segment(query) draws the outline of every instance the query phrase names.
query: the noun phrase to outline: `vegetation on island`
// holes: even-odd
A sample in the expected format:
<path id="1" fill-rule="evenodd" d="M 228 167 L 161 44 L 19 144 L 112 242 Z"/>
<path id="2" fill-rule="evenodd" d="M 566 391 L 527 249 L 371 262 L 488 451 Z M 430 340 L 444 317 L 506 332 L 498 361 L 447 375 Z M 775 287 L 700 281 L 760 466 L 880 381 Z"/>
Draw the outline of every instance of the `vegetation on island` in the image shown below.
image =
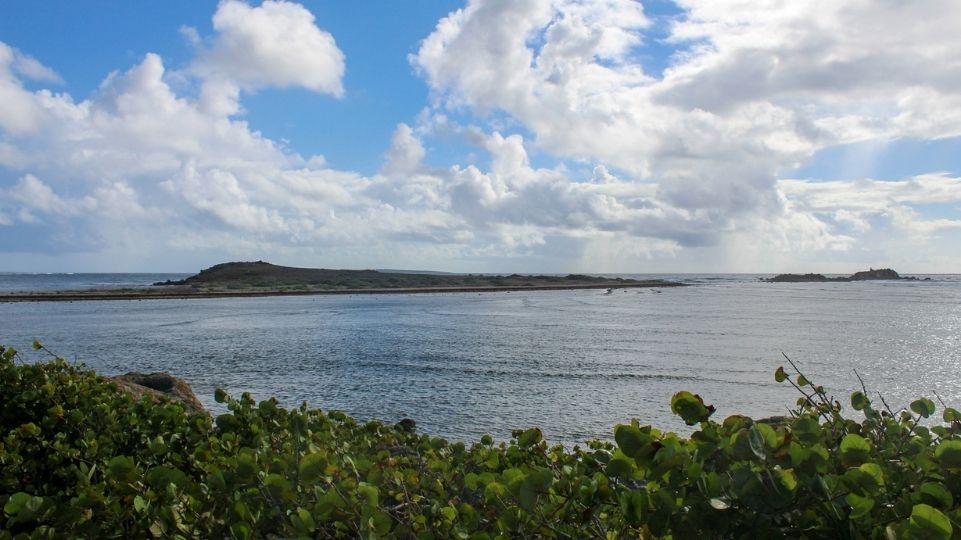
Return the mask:
<path id="1" fill-rule="evenodd" d="M 329 290 L 465 288 L 509 287 L 544 287 L 587 286 L 608 287 L 612 286 L 649 285 L 653 282 L 619 278 L 609 278 L 575 274 L 561 275 L 522 275 L 460 274 L 429 272 L 412 273 L 371 270 L 341 270 L 287 267 L 259 261 L 255 262 L 232 262 L 215 265 L 183 280 L 158 283 L 154 285 L 175 286 L 185 286 L 202 289 L 306 289 Z M 653 283 L 665 283 L 655 279 Z"/>
<path id="2" fill-rule="evenodd" d="M 670 408 L 696 430 L 687 437 L 633 422 L 615 427 L 612 442 L 594 441 L 571 449 L 547 444 L 538 428 L 515 431 L 512 440 L 498 443 L 489 436 L 465 444 L 417 433 L 409 423 L 359 422 L 342 413 L 302 407 L 286 410 L 273 399 L 257 402 L 248 395 L 235 398 L 218 389 L 216 399 L 230 411 L 212 418 L 204 412 L 189 414 L 180 403 L 133 398 L 108 379 L 56 357 L 44 363 L 26 363 L 13 348 L 0 349 L 0 538 L 112 537 L 305 538 L 507 538 L 530 537 L 557 538 L 961 538 L 961 413 L 945 406 L 939 423 L 934 421 L 936 406 L 930 399 L 919 399 L 900 412 L 875 404 L 864 390 L 853 393 L 849 401 L 855 415 L 845 415 L 840 403 L 797 371 L 776 370 L 775 380 L 790 384 L 801 394 L 789 418 L 762 421 L 734 415 L 718 423 L 700 397 L 683 391 L 673 397 Z"/>
<path id="3" fill-rule="evenodd" d="M 877 269 L 872 268 L 866 271 L 859 271 L 847 277 L 827 277 L 822 274 L 813 273 L 801 274 L 779 274 L 764 281 L 773 282 L 843 282 L 881 280 L 906 280 L 917 281 L 918 277 L 903 277 L 891 268 Z M 927 281 L 931 278 L 925 278 Z"/>

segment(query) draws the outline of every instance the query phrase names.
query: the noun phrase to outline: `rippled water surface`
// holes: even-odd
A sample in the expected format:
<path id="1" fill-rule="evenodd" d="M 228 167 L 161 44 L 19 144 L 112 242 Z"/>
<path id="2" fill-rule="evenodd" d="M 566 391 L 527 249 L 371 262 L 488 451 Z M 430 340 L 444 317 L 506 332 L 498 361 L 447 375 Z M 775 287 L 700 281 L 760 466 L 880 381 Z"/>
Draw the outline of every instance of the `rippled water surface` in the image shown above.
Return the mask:
<path id="1" fill-rule="evenodd" d="M 506 439 L 512 428 L 542 426 L 550 440 L 571 444 L 595 437 L 610 438 L 613 425 L 633 417 L 667 428 L 684 429 L 668 409 L 669 397 L 680 388 L 698 392 L 724 416 L 737 413 L 760 415 L 783 414 L 796 397 L 791 389 L 773 382 L 772 373 L 786 352 L 816 380 L 841 396 L 856 388 L 855 368 L 872 390 L 881 390 L 894 407 L 916 396 L 937 393 L 956 407 L 961 403 L 961 281 L 957 276 L 934 276 L 931 282 L 767 284 L 749 276 L 685 277 L 693 286 L 661 290 L 577 291 L 465 294 L 383 295 L 0 304 L 0 342 L 26 349 L 35 337 L 67 358 L 81 360 L 102 373 L 164 370 L 186 378 L 211 409 L 216 386 L 237 394 L 248 390 L 259 398 L 275 396 L 289 406 L 305 400 L 312 406 L 346 411 L 360 418 L 414 418 L 423 432 L 469 440 L 486 432 Z"/>

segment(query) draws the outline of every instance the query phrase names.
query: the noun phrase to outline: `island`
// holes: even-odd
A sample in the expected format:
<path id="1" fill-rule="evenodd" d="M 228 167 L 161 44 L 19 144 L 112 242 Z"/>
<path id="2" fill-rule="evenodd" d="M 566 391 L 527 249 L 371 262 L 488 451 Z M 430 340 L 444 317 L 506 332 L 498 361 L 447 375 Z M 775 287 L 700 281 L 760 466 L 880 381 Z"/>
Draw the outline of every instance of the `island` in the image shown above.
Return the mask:
<path id="1" fill-rule="evenodd" d="M 774 283 L 826 282 L 845 282 L 879 280 L 900 280 L 919 281 L 918 277 L 903 277 L 891 268 L 877 269 L 872 268 L 866 271 L 859 271 L 847 277 L 827 277 L 822 274 L 813 273 L 803 274 L 780 274 L 768 279 L 763 279 L 763 281 Z M 925 280 L 930 280 L 930 278 L 925 278 Z"/>
<path id="2" fill-rule="evenodd" d="M 262 261 L 250 262 L 230 262 L 215 265 L 183 280 L 159 282 L 149 287 L 138 288 L 0 293 L 0 301 L 56 301 L 134 299 L 162 299 L 279 296 L 327 294 L 360 294 L 521 291 L 538 290 L 605 289 L 675 287 L 683 284 L 659 279 L 643 280 L 591 276 L 580 274 L 557 275 L 483 274 L 468 274 L 303 268 L 281 266 Z"/>

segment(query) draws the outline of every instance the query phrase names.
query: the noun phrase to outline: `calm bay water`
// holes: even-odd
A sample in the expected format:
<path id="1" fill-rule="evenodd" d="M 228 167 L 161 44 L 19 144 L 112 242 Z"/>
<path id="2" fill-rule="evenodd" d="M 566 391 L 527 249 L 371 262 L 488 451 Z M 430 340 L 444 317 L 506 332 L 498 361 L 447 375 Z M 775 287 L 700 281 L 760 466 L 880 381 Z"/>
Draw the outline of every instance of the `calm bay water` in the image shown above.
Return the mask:
<path id="1" fill-rule="evenodd" d="M 32 338 L 39 338 L 52 350 L 107 374 L 131 371 L 167 371 L 187 379 L 205 404 L 216 411 L 213 390 L 220 386 L 235 394 L 248 390 L 258 398 L 275 396 L 286 404 L 344 410 L 358 418 L 415 419 L 421 431 L 468 441 L 486 433 L 507 439 L 512 428 L 541 426 L 551 442 L 576 443 L 595 437 L 610 438 L 613 425 L 633 418 L 665 428 L 685 430 L 669 409 L 669 397 L 680 388 L 697 392 L 719 409 L 717 414 L 782 415 L 797 397 L 791 388 L 774 383 L 772 373 L 783 362 L 782 351 L 846 403 L 846 394 L 858 386 L 855 368 L 871 389 L 883 392 L 891 406 L 904 406 L 911 398 L 937 393 L 956 408 L 961 404 L 961 276 L 934 276 L 931 282 L 891 282 L 780 284 L 759 283 L 756 276 L 673 276 L 693 284 L 685 288 L 654 290 L 527 292 L 468 294 L 382 295 L 0 304 L 0 342 L 26 351 Z M 169 278 L 157 274 L 144 283 Z"/>

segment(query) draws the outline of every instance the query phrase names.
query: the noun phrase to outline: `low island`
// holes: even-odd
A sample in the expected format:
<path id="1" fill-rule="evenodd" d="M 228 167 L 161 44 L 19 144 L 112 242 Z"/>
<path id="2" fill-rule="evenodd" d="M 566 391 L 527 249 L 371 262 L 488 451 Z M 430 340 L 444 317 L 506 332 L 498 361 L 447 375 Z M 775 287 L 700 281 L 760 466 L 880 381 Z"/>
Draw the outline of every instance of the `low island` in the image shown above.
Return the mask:
<path id="1" fill-rule="evenodd" d="M 918 277 L 903 277 L 891 268 L 877 269 L 872 268 L 866 271 L 859 271 L 847 277 L 827 277 L 822 274 L 813 273 L 803 274 L 779 274 L 763 281 L 775 283 L 825 282 L 846 282 L 880 280 L 900 280 L 919 281 Z"/>
<path id="2" fill-rule="evenodd" d="M 215 265 L 183 280 L 159 282 L 149 287 L 138 288 L 0 293 L 0 301 L 54 301 L 132 299 L 162 299 L 344 294 L 427 293 L 448 292 L 482 292 L 542 290 L 600 289 L 674 287 L 682 284 L 658 279 L 646 280 L 600 277 L 577 274 L 559 275 L 500 275 L 482 274 L 412 273 L 370 270 L 341 270 L 287 267 L 256 260 L 256 262 L 232 262 Z"/>

